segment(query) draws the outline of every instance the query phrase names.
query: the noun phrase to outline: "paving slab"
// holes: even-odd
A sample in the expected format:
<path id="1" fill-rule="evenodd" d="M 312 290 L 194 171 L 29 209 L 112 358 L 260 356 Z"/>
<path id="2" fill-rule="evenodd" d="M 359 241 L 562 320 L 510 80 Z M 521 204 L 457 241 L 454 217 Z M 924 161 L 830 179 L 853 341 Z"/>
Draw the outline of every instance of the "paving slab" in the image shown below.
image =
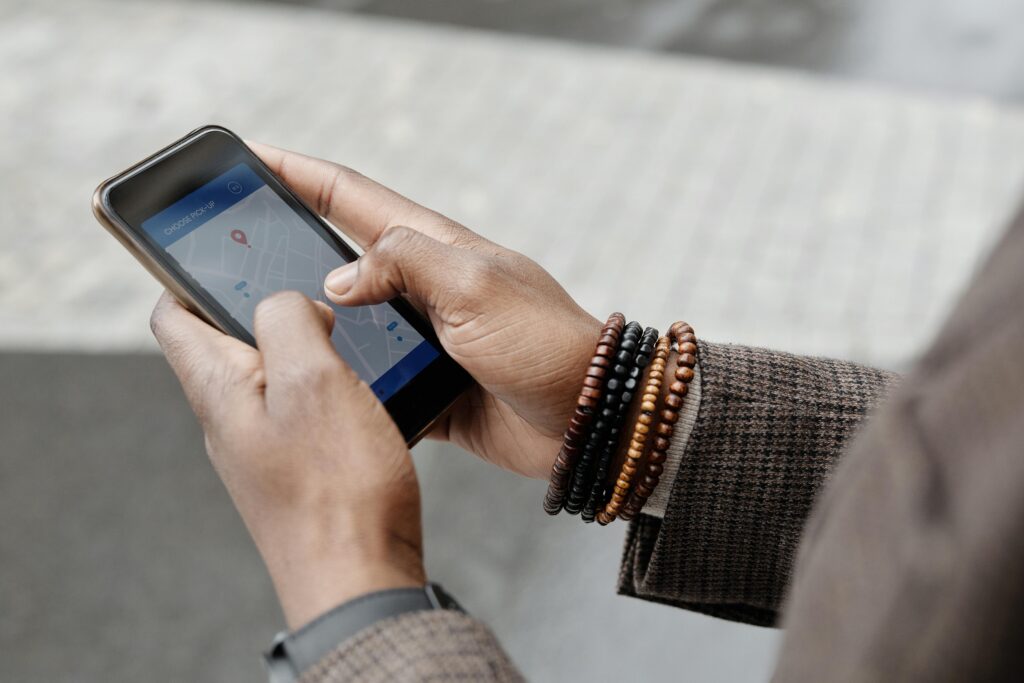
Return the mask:
<path id="1" fill-rule="evenodd" d="M 900 366 L 926 340 L 1015 205 L 1024 181 L 1024 116 L 986 100 L 903 94 L 877 87 L 838 84 L 774 70 L 383 20 L 281 6 L 78 1 L 18 3 L 0 2 L 0 124 L 9 134 L 0 139 L 0 235 L 8 246 L 0 255 L 0 348 L 154 348 L 144 323 L 158 287 L 89 216 L 89 197 L 97 181 L 201 123 L 220 121 L 244 135 L 345 162 L 539 260 L 597 315 L 618 307 L 657 325 L 685 316 L 707 338 L 756 343 Z"/>

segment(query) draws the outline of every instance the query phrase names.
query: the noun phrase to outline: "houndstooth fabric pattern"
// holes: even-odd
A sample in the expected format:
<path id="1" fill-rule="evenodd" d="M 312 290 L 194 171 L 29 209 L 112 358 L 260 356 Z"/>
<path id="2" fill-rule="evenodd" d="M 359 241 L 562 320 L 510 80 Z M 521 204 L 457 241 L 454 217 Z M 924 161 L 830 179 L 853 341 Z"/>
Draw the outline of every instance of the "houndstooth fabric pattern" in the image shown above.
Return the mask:
<path id="1" fill-rule="evenodd" d="M 663 520 L 642 514 L 630 527 L 619 583 L 620 593 L 753 624 L 773 625 L 791 574 L 796 548 L 812 503 L 850 437 L 897 378 L 892 374 L 841 361 L 801 357 L 766 350 L 700 342 L 701 398 L 695 425 L 684 452 Z M 336 683 L 342 681 L 443 681 L 455 680 L 520 681 L 522 677 L 484 623 L 454 611 L 421 611 L 377 622 L 343 643 L 300 678 L 303 683 Z"/>
<path id="2" fill-rule="evenodd" d="M 686 448 L 663 519 L 640 515 L 628 532 L 618 592 L 734 620 L 761 625 L 774 625 L 788 586 L 801 533 L 816 497 L 856 429 L 897 379 L 895 375 L 849 362 L 805 357 L 748 347 L 700 342 L 699 361 L 702 377 L 702 398 L 695 427 Z"/>
<path id="3" fill-rule="evenodd" d="M 302 675 L 299 683 L 336 683 L 356 681 L 368 683 L 389 683 L 443 681 L 479 681 L 508 682 L 524 680 L 489 629 L 481 622 L 463 613 L 449 609 L 412 612 L 378 622 L 349 638 Z"/>

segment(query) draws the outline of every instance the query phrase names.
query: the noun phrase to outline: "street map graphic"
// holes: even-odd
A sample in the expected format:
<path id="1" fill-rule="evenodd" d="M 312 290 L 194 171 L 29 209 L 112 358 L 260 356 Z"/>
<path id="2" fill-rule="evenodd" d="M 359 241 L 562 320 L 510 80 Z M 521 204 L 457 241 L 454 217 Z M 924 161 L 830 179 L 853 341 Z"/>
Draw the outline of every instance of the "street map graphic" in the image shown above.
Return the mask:
<path id="1" fill-rule="evenodd" d="M 387 304 L 350 308 L 340 307 L 330 303 L 322 293 L 324 277 L 332 270 L 344 264 L 343 259 L 325 242 L 268 187 L 264 186 L 164 248 L 243 326 L 252 333 L 255 307 L 264 297 L 281 290 L 296 290 L 333 307 L 337 319 L 331 340 L 339 353 L 367 383 L 372 383 L 422 342 L 424 338 Z"/>

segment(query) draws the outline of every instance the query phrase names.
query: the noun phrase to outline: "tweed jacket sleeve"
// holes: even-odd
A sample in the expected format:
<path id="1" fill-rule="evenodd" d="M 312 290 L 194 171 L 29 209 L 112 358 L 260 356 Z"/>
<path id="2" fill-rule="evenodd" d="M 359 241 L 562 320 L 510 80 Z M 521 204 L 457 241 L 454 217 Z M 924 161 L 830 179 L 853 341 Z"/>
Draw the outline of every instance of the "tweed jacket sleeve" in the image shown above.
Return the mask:
<path id="1" fill-rule="evenodd" d="M 481 622 L 461 612 L 450 610 L 430 610 L 413 612 L 380 621 L 364 629 L 342 643 L 301 676 L 300 683 L 337 683 L 355 681 L 370 683 L 392 683 L 453 680 L 499 682 L 524 680 L 489 629 Z"/>
<path id="2" fill-rule="evenodd" d="M 802 530 L 817 495 L 858 426 L 896 380 L 896 375 L 848 362 L 805 357 L 754 348 L 701 342 L 698 351 L 702 394 L 696 420 L 671 489 L 663 519 L 641 514 L 629 528 L 619 582 L 619 593 L 730 619 L 761 625 L 774 625 L 788 586 Z"/>
<path id="3" fill-rule="evenodd" d="M 630 527 L 619 586 L 621 593 L 723 617 L 760 624 L 773 624 L 790 575 L 798 540 L 814 499 L 852 433 L 893 382 L 895 375 L 850 363 L 802 357 L 758 349 L 701 342 L 699 352 L 701 387 L 698 414 L 673 483 L 663 520 L 642 514 Z M 485 624 L 461 612 L 437 610 L 413 612 L 375 623 L 346 640 L 302 676 L 301 683 L 444 680 L 515 681 L 523 679 Z"/>

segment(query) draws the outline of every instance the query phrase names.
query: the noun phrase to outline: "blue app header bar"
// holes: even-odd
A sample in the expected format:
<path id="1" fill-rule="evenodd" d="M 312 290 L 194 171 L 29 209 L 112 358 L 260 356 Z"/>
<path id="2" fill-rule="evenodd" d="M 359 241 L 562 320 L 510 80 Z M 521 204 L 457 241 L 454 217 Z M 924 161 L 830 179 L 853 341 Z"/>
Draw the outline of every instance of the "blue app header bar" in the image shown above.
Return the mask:
<path id="1" fill-rule="evenodd" d="M 243 163 L 234 167 L 143 222 L 141 227 L 162 247 L 166 247 L 185 236 L 265 185 L 264 181 L 247 165 Z"/>

